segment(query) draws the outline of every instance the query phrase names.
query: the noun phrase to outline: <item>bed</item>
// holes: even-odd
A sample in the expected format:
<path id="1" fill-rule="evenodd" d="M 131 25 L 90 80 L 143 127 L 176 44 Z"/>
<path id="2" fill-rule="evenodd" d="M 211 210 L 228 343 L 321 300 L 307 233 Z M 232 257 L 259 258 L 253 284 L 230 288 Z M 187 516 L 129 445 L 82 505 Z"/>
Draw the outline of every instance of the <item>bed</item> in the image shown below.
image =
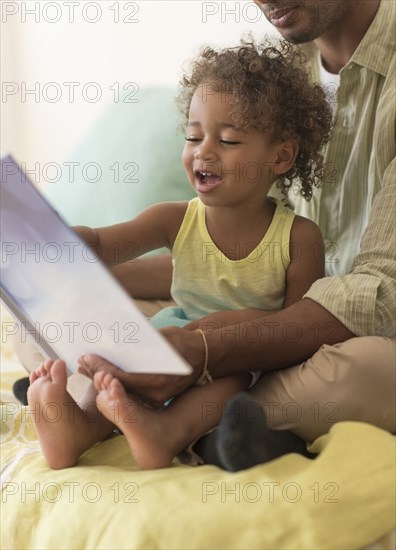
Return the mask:
<path id="1" fill-rule="evenodd" d="M 297 549 L 395 548 L 395 436 L 365 423 L 342 422 L 335 425 L 328 434 L 317 439 L 311 446 L 320 455 L 313 461 L 293 453 L 269 463 L 236 473 L 228 473 L 214 466 L 189 467 L 175 460 L 171 468 L 141 472 L 135 465 L 123 436 L 117 436 L 98 444 L 83 455 L 76 467 L 58 471 L 50 470 L 42 456 L 27 409 L 16 403 L 11 391 L 13 381 L 25 373 L 14 354 L 9 336 L 12 320 L 3 312 L 2 318 L 1 437 L 1 485 L 2 491 L 1 548 L 6 549 L 208 549 Z"/>
<path id="2" fill-rule="evenodd" d="M 189 467 L 175 460 L 170 468 L 141 472 L 135 465 L 123 436 L 114 437 L 98 444 L 84 454 L 76 467 L 58 471 L 49 469 L 41 453 L 27 409 L 16 403 L 11 391 L 13 382 L 25 374 L 12 349 L 12 321 L 2 310 L 1 419 L 1 486 L 2 492 L 1 549 L 142 549 L 353 549 L 390 549 L 396 547 L 395 530 L 396 475 L 395 436 L 367 424 L 355 422 L 340 422 L 312 444 L 312 451 L 320 453 L 314 461 L 293 453 L 239 473 L 228 473 L 214 466 Z M 131 217 L 154 201 L 187 199 L 192 196 L 184 177 L 179 159 L 183 138 L 175 134 L 176 118 L 173 105 L 173 90 L 151 89 L 142 92 L 139 110 L 131 110 L 121 103 L 112 106 L 72 155 L 72 160 L 83 164 L 100 158 L 103 166 L 113 166 L 116 161 L 121 168 L 133 160 L 138 167 L 137 183 L 129 172 L 121 182 L 100 181 L 96 185 L 93 195 L 91 182 L 79 182 L 78 190 L 67 181 L 58 181 L 46 194 L 70 224 L 105 225 Z M 151 141 L 160 122 L 162 128 L 157 157 L 146 155 L 158 146 Z M 109 208 L 108 193 L 113 197 L 114 208 Z M 163 133 L 169 136 L 164 150 Z M 141 129 L 138 140 L 133 128 Z M 164 173 L 164 166 L 172 166 L 168 173 Z"/>

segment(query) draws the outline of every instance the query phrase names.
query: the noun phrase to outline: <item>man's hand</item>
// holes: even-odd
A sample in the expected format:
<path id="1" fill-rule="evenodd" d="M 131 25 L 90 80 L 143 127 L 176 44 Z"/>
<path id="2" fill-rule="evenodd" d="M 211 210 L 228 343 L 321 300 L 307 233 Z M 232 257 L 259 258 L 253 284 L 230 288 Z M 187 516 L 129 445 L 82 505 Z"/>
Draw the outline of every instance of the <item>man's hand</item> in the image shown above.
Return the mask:
<path id="1" fill-rule="evenodd" d="M 195 382 L 201 374 L 204 363 L 205 351 L 201 335 L 196 332 L 189 331 L 176 327 L 167 327 L 161 331 L 178 353 L 192 366 L 193 372 L 189 375 L 143 374 L 129 373 L 120 369 L 99 356 L 93 355 L 87 355 L 79 359 L 78 372 L 92 378 L 97 371 L 105 371 L 111 373 L 121 381 L 127 391 L 135 395 L 145 402 L 156 407 L 162 406 L 165 401 L 183 392 Z"/>

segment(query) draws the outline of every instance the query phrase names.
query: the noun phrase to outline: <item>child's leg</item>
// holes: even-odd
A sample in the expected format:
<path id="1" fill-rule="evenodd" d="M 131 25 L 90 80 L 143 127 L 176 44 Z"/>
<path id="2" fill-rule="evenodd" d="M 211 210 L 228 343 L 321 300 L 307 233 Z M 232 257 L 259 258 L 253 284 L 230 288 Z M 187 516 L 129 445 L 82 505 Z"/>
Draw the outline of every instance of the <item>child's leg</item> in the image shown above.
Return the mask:
<path id="1" fill-rule="evenodd" d="M 83 411 L 66 391 L 66 364 L 61 360 L 51 361 L 45 362 L 35 371 L 30 374 L 30 386 L 28 392 L 28 402 L 30 411 L 43 453 L 48 463 L 51 468 L 58 469 L 74 466 L 81 454 L 97 442 L 103 439 L 114 430 L 114 426 L 97 411 L 95 402 L 90 408 Z"/>
<path id="2" fill-rule="evenodd" d="M 110 374 L 98 372 L 94 379 L 96 388 L 99 392 L 97 399 L 98 408 L 109 420 L 120 428 L 126 437 L 135 460 L 141 469 L 150 469 L 161 468 L 169 466 L 176 455 L 208 431 L 219 424 L 227 401 L 235 394 L 248 387 L 251 377 L 249 373 L 224 377 L 204 386 L 194 386 L 172 401 L 170 405 L 161 409 L 151 409 L 144 405 L 136 398 L 126 393 L 121 383 Z"/>

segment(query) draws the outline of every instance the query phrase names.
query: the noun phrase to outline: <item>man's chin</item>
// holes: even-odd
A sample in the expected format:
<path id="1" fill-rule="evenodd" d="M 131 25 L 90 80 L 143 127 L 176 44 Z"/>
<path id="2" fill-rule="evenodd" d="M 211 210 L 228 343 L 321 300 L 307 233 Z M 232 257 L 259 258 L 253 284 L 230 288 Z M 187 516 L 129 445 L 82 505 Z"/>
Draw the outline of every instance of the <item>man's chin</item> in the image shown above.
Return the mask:
<path id="1" fill-rule="evenodd" d="M 306 14 L 298 12 L 299 16 L 295 20 L 291 21 L 289 25 L 285 27 L 274 25 L 268 13 L 263 10 L 263 12 L 267 20 L 271 23 L 284 39 L 291 43 L 296 45 L 310 42 L 321 36 L 325 29 L 318 25 L 313 25 L 304 15 Z"/>
<path id="2" fill-rule="evenodd" d="M 313 41 L 321 35 L 317 33 L 292 30 L 283 29 L 282 31 L 278 30 L 284 39 L 293 44 L 297 45 Z"/>

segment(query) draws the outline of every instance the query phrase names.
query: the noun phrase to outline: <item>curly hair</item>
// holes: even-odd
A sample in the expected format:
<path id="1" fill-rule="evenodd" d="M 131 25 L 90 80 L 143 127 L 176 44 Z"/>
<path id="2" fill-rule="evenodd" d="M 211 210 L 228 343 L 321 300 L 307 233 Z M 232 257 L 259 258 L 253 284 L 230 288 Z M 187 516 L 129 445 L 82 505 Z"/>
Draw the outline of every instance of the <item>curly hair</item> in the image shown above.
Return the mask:
<path id="1" fill-rule="evenodd" d="M 312 187 L 321 185 L 323 177 L 323 161 L 322 149 L 329 139 L 331 127 L 332 113 L 322 87 L 311 83 L 304 67 L 305 57 L 299 48 L 285 41 L 279 41 L 276 47 L 267 40 L 257 46 L 250 37 L 242 40 L 239 47 L 216 50 L 210 47 L 204 47 L 180 82 L 181 90 L 176 102 L 183 118 L 182 126 L 184 130 L 188 122 L 189 109 L 193 95 L 197 88 L 203 84 L 211 86 L 211 90 L 226 94 L 232 106 L 231 115 L 236 126 L 244 130 L 251 128 L 261 131 L 269 131 L 274 142 L 294 138 L 298 144 L 299 151 L 293 167 L 276 182 L 285 196 L 295 179 L 299 179 L 300 192 L 307 201 L 312 198 Z"/>

